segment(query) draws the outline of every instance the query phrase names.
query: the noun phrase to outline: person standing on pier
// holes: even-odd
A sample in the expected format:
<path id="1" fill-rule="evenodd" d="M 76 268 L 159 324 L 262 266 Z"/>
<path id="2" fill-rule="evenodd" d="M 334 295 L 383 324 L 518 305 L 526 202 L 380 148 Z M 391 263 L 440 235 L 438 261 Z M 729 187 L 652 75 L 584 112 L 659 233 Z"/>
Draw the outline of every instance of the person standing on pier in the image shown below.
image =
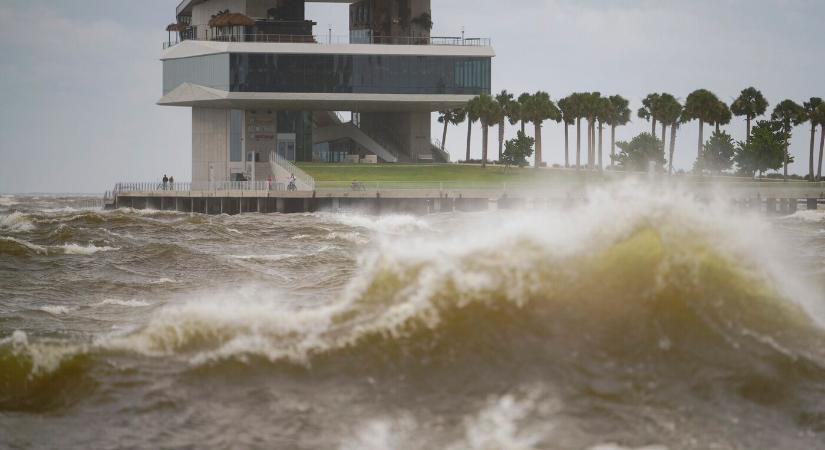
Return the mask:
<path id="1" fill-rule="evenodd" d="M 168 182 L 169 180 L 169 190 L 174 190 L 174 180 L 173 176 L 170 176 Z"/>
<path id="2" fill-rule="evenodd" d="M 167 184 L 169 180 L 169 179 L 165 173 L 162 180 L 162 188 L 164 191 L 167 190 Z"/>

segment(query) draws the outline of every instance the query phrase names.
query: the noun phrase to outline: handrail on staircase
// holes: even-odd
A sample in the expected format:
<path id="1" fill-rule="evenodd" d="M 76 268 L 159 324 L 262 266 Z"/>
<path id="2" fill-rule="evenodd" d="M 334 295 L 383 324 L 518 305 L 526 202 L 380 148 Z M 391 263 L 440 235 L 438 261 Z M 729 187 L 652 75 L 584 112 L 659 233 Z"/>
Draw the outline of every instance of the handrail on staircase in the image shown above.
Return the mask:
<path id="1" fill-rule="evenodd" d="M 280 155 L 275 151 L 270 152 L 270 162 L 280 166 L 281 168 L 295 176 L 296 180 L 305 185 L 307 190 L 314 191 L 316 184 L 314 178 L 299 168 L 289 160 Z"/>

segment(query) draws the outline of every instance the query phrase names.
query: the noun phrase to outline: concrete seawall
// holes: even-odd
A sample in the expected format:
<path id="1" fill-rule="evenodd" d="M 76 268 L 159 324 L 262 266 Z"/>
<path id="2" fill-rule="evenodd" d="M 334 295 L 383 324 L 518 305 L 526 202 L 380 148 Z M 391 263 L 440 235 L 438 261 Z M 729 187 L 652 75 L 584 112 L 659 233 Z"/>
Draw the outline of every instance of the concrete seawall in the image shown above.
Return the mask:
<path id="1" fill-rule="evenodd" d="M 495 209 L 545 209 L 550 207 L 567 206 L 588 200 L 585 190 L 544 190 L 538 189 L 507 192 L 496 190 L 474 189 L 445 191 L 422 189 L 389 189 L 380 191 L 291 192 L 247 191 L 165 191 L 116 193 L 108 207 L 163 210 L 207 214 L 280 213 L 301 213 L 321 211 L 356 211 L 371 214 L 398 213 L 426 214 L 459 211 L 468 212 Z M 733 208 L 762 211 L 771 214 L 791 214 L 800 209 L 816 209 L 825 206 L 825 191 L 819 185 L 805 186 L 774 185 L 770 186 L 726 186 L 723 194 L 717 188 L 696 190 L 696 197 L 708 199 L 724 195 Z"/>

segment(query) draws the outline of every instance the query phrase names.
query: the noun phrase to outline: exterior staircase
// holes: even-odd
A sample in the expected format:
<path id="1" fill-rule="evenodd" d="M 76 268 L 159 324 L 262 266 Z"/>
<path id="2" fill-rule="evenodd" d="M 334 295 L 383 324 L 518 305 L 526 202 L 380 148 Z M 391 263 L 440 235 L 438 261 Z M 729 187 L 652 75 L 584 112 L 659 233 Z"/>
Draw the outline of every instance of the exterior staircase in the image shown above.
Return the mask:
<path id="1" fill-rule="evenodd" d="M 290 177 L 294 176 L 296 180 L 296 188 L 300 191 L 315 191 L 315 179 L 289 161 L 273 151 L 270 154 L 270 166 L 273 173 L 278 184 L 282 184 L 287 188 Z"/>
<path id="2" fill-rule="evenodd" d="M 313 143 L 329 142 L 341 139 L 348 138 L 354 141 L 385 162 L 396 163 L 399 159 L 396 152 L 392 151 L 386 143 L 380 143 L 373 137 L 368 134 L 351 122 L 317 128 L 313 132 Z"/>

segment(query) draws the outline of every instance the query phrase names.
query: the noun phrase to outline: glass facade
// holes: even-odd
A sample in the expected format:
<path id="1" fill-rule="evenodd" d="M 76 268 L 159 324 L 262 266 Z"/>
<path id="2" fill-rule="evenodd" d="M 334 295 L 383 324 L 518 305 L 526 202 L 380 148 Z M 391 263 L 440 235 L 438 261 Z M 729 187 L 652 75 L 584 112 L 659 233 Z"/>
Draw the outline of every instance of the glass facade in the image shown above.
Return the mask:
<path id="1" fill-rule="evenodd" d="M 307 54 L 256 54 L 234 53 L 185 58 L 164 61 L 164 96 L 185 82 L 233 92 L 363 93 L 378 94 L 436 94 L 477 95 L 490 93 L 491 59 L 486 57 L 419 56 L 397 55 L 329 55 Z"/>
<path id="2" fill-rule="evenodd" d="M 484 57 L 408 56 L 394 55 L 325 55 L 303 54 L 239 54 L 230 54 L 230 90 L 234 92 L 277 92 L 332 93 L 413 94 L 442 94 L 475 95 L 490 93 L 491 59 Z"/>
<path id="3" fill-rule="evenodd" d="M 312 161 L 312 113 L 299 111 L 277 111 L 277 121 L 276 119 L 278 135 L 287 134 L 295 135 L 295 153 L 294 157 L 290 155 L 281 155 L 289 159 L 293 159 L 297 161 Z"/>
<path id="4" fill-rule="evenodd" d="M 225 91 L 229 89 L 229 54 L 211 55 L 169 60 L 163 61 L 163 95 L 167 94 L 183 83 L 187 82 Z"/>

